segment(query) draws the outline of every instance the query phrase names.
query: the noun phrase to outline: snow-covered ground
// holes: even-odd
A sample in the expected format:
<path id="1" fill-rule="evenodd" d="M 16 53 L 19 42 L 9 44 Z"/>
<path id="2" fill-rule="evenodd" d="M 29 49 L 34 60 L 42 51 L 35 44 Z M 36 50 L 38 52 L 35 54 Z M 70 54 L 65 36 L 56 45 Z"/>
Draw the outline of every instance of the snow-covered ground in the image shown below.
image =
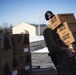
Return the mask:
<path id="1" fill-rule="evenodd" d="M 30 40 L 30 42 L 41 41 L 39 40 L 44 40 L 44 37 L 42 36 L 34 36 L 36 37 L 31 37 Z M 48 53 L 48 50 L 46 46 L 45 48 L 34 51 L 31 53 Z"/>
<path id="2" fill-rule="evenodd" d="M 50 67 L 54 67 L 54 65 L 51 60 L 51 59 L 48 55 L 49 52 L 46 46 L 45 48 L 39 49 L 31 52 L 32 56 L 32 66 L 40 66 L 41 68 Z M 44 40 L 44 37 L 42 36 L 38 36 L 31 38 L 30 42 L 41 41 L 39 40 Z M 46 61 L 45 62 L 45 60 L 46 60 Z"/>
<path id="3" fill-rule="evenodd" d="M 48 53 L 49 52 L 46 46 L 45 48 L 34 51 L 31 53 Z"/>
<path id="4" fill-rule="evenodd" d="M 42 36 L 34 36 L 36 37 L 31 37 L 30 40 L 30 42 L 41 41 L 39 40 L 44 40 L 44 37 Z M 45 48 L 34 51 L 31 53 L 48 53 L 48 50 L 46 46 Z"/>
<path id="5" fill-rule="evenodd" d="M 37 36 L 33 37 L 30 37 L 30 42 L 34 42 L 37 41 L 44 40 L 44 37 L 42 36 Z"/>

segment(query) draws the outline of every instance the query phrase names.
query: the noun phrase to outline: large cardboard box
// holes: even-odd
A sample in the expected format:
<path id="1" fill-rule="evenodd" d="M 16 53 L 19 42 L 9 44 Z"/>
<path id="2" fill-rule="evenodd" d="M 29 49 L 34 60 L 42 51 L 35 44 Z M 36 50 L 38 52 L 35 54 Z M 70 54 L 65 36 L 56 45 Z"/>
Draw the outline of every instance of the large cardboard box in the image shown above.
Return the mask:
<path id="1" fill-rule="evenodd" d="M 58 14 L 51 19 L 49 21 L 50 25 L 52 29 L 52 30 L 56 29 L 59 25 L 66 21 L 67 22 L 71 22 L 75 20 L 74 14 L 72 13 L 68 13 L 66 14 Z"/>
<path id="2" fill-rule="evenodd" d="M 57 29 L 58 34 L 64 33 L 70 30 L 72 32 L 76 32 L 76 21 L 72 22 L 65 22 L 59 27 Z"/>
<path id="3" fill-rule="evenodd" d="M 0 42 L 0 74 L 3 75 L 3 73 L 7 74 L 12 72 L 12 61 L 13 57 L 12 53 L 12 49 L 11 36 L 8 34 L 1 33 L 0 36 L 1 34 L 0 39 L 1 39 Z"/>
<path id="4" fill-rule="evenodd" d="M 23 72 L 26 73 L 24 75 L 28 75 L 27 73 L 31 73 L 29 72 L 31 69 L 32 68 L 32 63 L 31 63 L 31 53 L 28 53 L 25 56 L 19 56 L 17 58 L 18 59 L 18 64 L 20 65 L 18 66 L 18 71 L 20 72 L 18 73 L 19 75 L 23 75 Z M 30 75 L 30 74 L 29 75 Z"/>
<path id="5" fill-rule="evenodd" d="M 58 29 L 57 27 L 57 32 L 63 42 L 67 45 L 71 44 L 71 43 L 75 42 L 76 38 L 76 21 L 72 21 L 74 22 L 64 22 Z"/>
<path id="6" fill-rule="evenodd" d="M 29 68 L 30 71 L 31 67 L 31 64 L 32 66 L 31 61 L 31 56 L 29 42 L 29 34 L 13 34 L 12 37 L 12 42 L 13 52 L 13 56 L 16 57 L 18 64 L 18 69 L 19 71 L 24 70 Z"/>
<path id="7" fill-rule="evenodd" d="M 21 44 L 25 44 L 25 45 L 29 44 L 29 34 L 13 34 L 12 37 L 13 44 L 14 46 L 16 42 L 18 46 L 18 43 L 20 45 Z"/>
<path id="8" fill-rule="evenodd" d="M 53 68 L 52 67 L 50 68 L 42 68 L 34 70 L 33 69 L 30 73 L 30 75 L 57 75 L 57 71 Z"/>
<path id="9" fill-rule="evenodd" d="M 26 69 L 30 69 L 29 70 L 31 69 L 31 64 L 32 66 L 31 61 L 31 55 L 29 47 L 29 36 L 30 35 L 26 34 L 22 35 L 24 34 L 12 35 L 1 33 L 0 33 L 0 40 L 1 38 L 0 43 L 0 74 L 3 75 L 4 73 L 8 75 L 8 73 L 17 74 L 19 74 L 20 70 L 22 71 Z"/>
<path id="10" fill-rule="evenodd" d="M 59 35 L 60 37 L 63 42 L 67 45 L 68 45 L 76 41 L 76 32 L 67 31 L 67 29 L 65 32 L 60 34 L 59 32 Z"/>
<path id="11" fill-rule="evenodd" d="M 12 37 L 12 43 L 13 51 L 13 55 L 23 55 L 27 53 L 27 52 L 31 52 L 30 51 L 29 38 L 29 34 L 13 34 Z"/>

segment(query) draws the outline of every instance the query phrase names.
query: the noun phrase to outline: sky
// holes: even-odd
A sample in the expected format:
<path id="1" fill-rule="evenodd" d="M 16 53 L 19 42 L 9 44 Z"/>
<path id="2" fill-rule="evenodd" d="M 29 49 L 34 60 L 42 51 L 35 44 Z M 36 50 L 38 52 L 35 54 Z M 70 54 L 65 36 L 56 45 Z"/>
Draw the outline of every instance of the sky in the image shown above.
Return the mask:
<path id="1" fill-rule="evenodd" d="M 44 24 L 48 22 L 46 21 L 44 16 L 46 11 L 50 10 L 51 11 L 55 14 L 64 13 L 74 13 L 75 18 L 76 16 L 76 0 L 0 0 L 0 26 L 4 25 L 2 24 L 4 23 L 8 23 L 9 25 L 12 24 L 14 26 L 18 24 L 23 22 L 35 24 L 41 23 L 45 23 Z"/>

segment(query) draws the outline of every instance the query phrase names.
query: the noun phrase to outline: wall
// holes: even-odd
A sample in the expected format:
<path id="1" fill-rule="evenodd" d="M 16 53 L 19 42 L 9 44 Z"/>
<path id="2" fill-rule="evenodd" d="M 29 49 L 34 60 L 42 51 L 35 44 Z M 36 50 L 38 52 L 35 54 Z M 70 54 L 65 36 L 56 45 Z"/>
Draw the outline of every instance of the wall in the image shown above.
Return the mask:
<path id="1" fill-rule="evenodd" d="M 23 23 L 19 24 L 13 27 L 12 30 L 13 35 L 14 34 L 18 34 L 25 33 L 25 29 L 26 30 L 29 32 L 30 37 L 32 37 L 36 36 L 36 27 L 26 23 Z"/>

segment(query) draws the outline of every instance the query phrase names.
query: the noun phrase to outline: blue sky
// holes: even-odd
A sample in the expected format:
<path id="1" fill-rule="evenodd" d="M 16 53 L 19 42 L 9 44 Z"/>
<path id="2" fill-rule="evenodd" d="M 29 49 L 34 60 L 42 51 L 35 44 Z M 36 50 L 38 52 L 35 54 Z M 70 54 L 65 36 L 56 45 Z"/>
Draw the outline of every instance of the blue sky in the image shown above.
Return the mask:
<path id="1" fill-rule="evenodd" d="M 32 23 L 36 23 L 36 25 L 39 21 L 38 19 L 40 18 L 40 23 L 46 23 L 46 21 L 44 17 L 45 12 L 48 10 L 52 11 L 54 14 L 65 13 L 74 13 L 74 14 L 76 18 L 76 0 L 0 0 L 0 25 L 1 25 L 6 22 L 6 23 L 10 23 L 8 24 L 12 23 L 14 25 L 18 24 L 22 22 Z M 39 17 L 38 14 L 38 10 L 39 12 Z"/>

